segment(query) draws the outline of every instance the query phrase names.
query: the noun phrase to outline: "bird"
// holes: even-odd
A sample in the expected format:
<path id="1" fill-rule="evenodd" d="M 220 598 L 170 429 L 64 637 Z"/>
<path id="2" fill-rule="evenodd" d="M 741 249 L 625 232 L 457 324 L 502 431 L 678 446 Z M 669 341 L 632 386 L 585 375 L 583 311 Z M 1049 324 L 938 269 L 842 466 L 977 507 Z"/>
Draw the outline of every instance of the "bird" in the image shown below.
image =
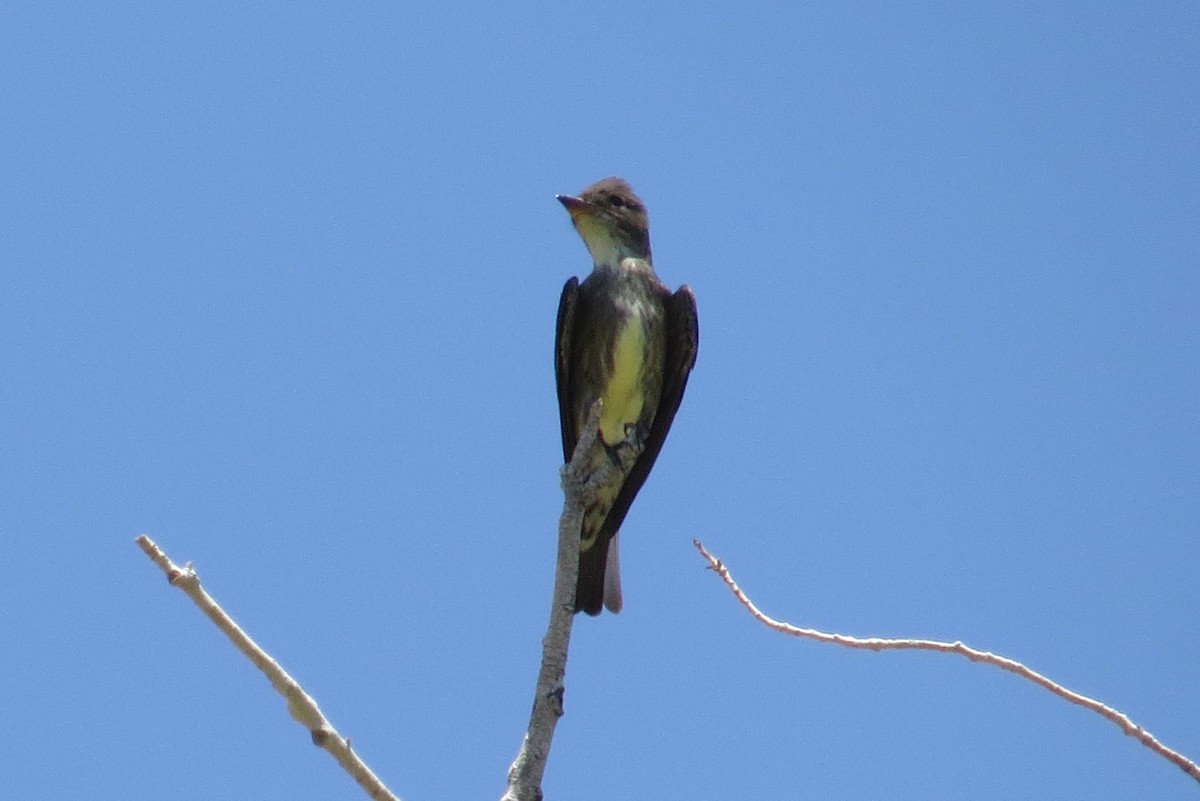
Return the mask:
<path id="1" fill-rule="evenodd" d="M 564 460 L 568 464 L 595 400 L 602 400 L 597 447 L 590 456 L 589 473 L 609 461 L 614 467 L 586 504 L 580 538 L 579 570 L 574 608 L 595 617 L 604 607 L 616 614 L 623 606 L 619 569 L 618 533 L 633 501 L 654 465 L 680 404 L 697 355 L 699 336 L 696 298 L 687 284 L 672 293 L 659 279 L 653 267 L 646 207 L 627 182 L 614 176 L 596 182 L 577 195 L 557 195 L 593 259 L 593 270 L 583 281 L 571 276 L 563 287 L 558 308 L 555 343 L 555 371 Z"/>

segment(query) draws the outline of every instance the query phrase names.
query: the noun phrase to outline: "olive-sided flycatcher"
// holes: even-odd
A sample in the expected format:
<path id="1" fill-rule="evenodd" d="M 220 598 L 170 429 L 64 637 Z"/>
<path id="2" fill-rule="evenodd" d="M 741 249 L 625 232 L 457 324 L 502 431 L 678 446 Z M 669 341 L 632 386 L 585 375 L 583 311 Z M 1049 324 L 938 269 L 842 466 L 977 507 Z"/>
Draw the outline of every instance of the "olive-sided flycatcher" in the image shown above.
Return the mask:
<path id="1" fill-rule="evenodd" d="M 672 294 L 653 272 L 646 208 L 624 180 L 612 177 L 595 183 L 578 196 L 558 195 L 557 199 L 565 206 L 594 261 L 593 272 L 581 283 L 573 276 L 563 288 L 557 318 L 555 365 L 564 459 L 569 462 L 594 401 L 603 399 L 599 431 L 601 446 L 593 451 L 592 460 L 609 460 L 616 468 L 588 505 L 582 527 L 575 609 L 596 616 L 603 606 L 616 613 L 622 606 L 619 572 L 618 531 L 634 499 L 653 466 L 680 403 L 698 351 L 698 322 L 694 295 L 686 285 Z"/>

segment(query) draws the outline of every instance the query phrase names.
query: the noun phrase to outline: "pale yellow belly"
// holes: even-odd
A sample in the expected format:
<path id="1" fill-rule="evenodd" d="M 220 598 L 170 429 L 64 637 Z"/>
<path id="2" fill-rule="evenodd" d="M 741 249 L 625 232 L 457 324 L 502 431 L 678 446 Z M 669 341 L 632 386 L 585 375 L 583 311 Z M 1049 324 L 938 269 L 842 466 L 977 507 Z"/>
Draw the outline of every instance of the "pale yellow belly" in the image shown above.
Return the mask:
<path id="1" fill-rule="evenodd" d="M 602 396 L 603 405 L 599 431 L 607 444 L 614 445 L 626 439 L 627 426 L 634 425 L 640 420 L 644 403 L 643 383 L 642 379 L 646 337 L 644 325 L 639 315 L 630 315 L 616 340 L 612 374 Z"/>

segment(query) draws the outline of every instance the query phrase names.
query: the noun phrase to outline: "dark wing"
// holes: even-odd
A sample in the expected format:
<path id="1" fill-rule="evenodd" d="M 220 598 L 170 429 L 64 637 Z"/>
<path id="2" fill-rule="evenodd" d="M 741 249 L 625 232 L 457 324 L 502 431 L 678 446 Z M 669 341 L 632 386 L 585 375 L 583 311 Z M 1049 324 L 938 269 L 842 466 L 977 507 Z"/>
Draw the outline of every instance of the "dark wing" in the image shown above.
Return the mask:
<path id="1" fill-rule="evenodd" d="M 579 282 L 576 277 L 572 277 L 564 284 L 558 309 L 555 342 L 555 372 L 564 458 L 564 463 L 569 463 L 574 451 L 578 436 L 570 395 L 570 360 L 576 312 L 578 304 Z"/>
<path id="2" fill-rule="evenodd" d="M 601 541 L 606 541 L 618 531 L 634 499 L 650 472 L 661 449 L 682 399 L 690 372 L 694 365 L 698 350 L 698 320 L 695 297 L 689 287 L 685 285 L 664 300 L 666 339 L 663 384 L 659 405 L 642 453 L 633 465 L 618 494 L 601 530 Z"/>

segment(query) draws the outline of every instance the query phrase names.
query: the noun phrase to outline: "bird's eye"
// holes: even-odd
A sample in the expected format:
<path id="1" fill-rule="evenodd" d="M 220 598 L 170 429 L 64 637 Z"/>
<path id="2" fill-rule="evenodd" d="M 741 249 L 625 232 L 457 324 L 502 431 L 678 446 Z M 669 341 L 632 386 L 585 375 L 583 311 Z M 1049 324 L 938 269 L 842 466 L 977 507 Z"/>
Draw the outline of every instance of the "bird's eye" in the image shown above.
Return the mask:
<path id="1" fill-rule="evenodd" d="M 615 208 L 622 208 L 626 205 L 624 201 L 619 195 L 614 195 L 609 197 L 608 201 L 609 205 Z"/>

